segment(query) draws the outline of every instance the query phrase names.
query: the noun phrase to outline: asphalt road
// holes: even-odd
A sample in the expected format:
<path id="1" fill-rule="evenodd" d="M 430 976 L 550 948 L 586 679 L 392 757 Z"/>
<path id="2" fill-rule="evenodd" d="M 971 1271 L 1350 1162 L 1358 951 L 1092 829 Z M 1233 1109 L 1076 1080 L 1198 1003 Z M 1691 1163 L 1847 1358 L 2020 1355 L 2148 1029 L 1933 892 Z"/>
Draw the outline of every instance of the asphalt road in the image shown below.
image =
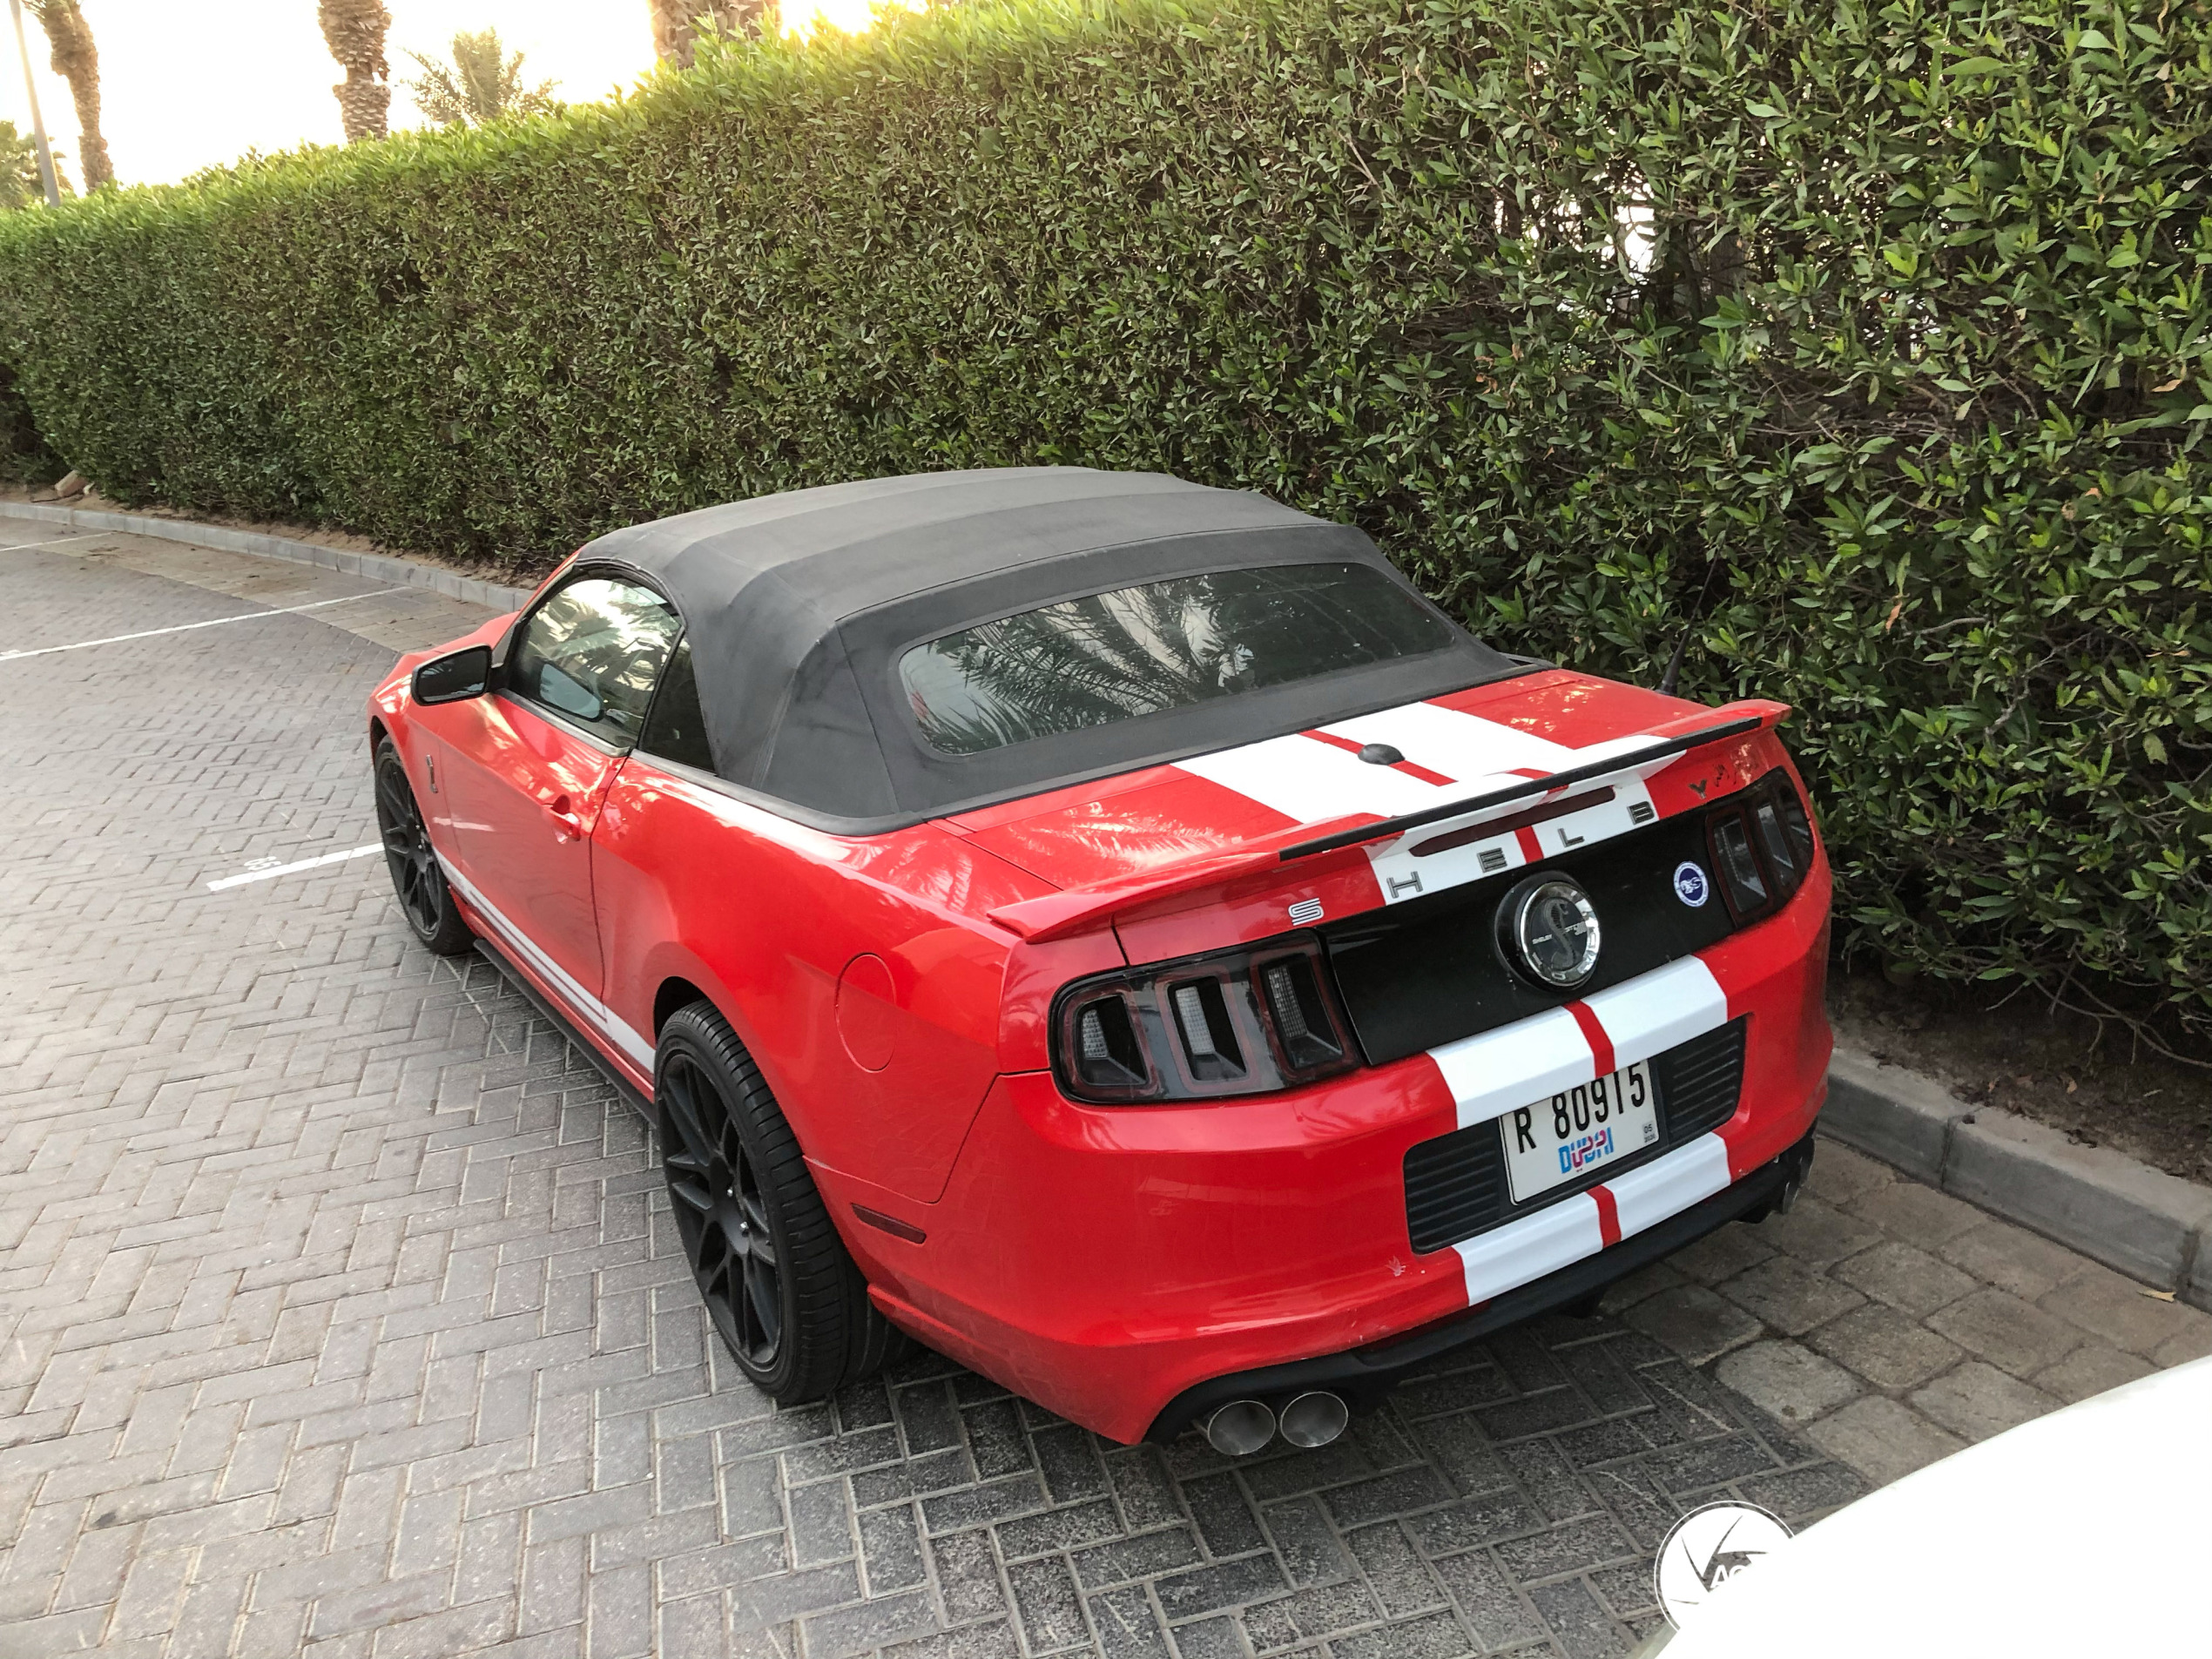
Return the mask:
<path id="1" fill-rule="evenodd" d="M 0 884 L 0 1656 L 338 1656 L 1077 1655 L 1444 1659 L 1468 1654 L 1618 1655 L 1651 1627 L 1649 1554 L 1674 1515 L 1719 1495 L 1753 1500 L 1799 1525 L 1877 1483 L 2067 1399 L 2212 1349 L 2212 1320 L 1831 1144 L 1791 1217 L 1726 1231 L 1615 1291 L 1602 1318 L 1543 1322 L 1473 1350 L 1327 1450 L 1227 1463 L 1192 1438 L 1163 1450 L 1112 1447 L 930 1357 L 825 1404 L 778 1412 L 714 1350 L 678 1254 L 646 1132 L 588 1063 L 485 965 L 435 961 L 410 943 L 376 856 L 331 859 L 374 841 L 361 704 L 399 648 L 450 637 L 482 616 L 455 602 L 301 566 L 0 521 L 0 754 L 13 798 Z"/>

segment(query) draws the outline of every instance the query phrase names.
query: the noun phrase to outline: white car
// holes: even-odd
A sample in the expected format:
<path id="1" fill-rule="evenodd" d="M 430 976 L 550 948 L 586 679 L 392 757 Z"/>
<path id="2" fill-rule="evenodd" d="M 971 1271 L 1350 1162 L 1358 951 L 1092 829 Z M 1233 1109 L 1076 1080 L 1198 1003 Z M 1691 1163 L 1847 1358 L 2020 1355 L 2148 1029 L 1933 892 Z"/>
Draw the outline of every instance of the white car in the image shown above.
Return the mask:
<path id="1" fill-rule="evenodd" d="M 2084 1656 L 2201 1659 L 2212 1655 L 2212 1358 L 2155 1374 L 2013 1429 L 1893 1482 L 1784 1541 L 1727 1581 L 1672 1635 L 1653 1639 L 1640 1653 L 1682 1659 L 2084 1659 Z"/>

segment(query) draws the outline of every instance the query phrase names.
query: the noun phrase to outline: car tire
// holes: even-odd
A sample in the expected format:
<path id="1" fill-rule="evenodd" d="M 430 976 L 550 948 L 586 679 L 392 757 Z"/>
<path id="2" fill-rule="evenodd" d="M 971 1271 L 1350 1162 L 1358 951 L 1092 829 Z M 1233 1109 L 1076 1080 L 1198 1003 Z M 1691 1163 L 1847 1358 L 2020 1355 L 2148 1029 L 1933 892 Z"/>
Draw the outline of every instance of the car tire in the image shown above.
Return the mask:
<path id="1" fill-rule="evenodd" d="M 435 954 L 448 956 L 462 954 L 473 946 L 475 935 L 459 914 L 429 839 L 402 760 L 389 736 L 378 738 L 374 752 L 374 793 L 379 829 L 400 909 L 418 941 Z"/>
<path id="2" fill-rule="evenodd" d="M 656 1052 L 655 1098 L 664 1170 L 680 1242 L 715 1331 L 747 1379 L 782 1406 L 819 1399 L 845 1383 L 869 1376 L 904 1352 L 907 1339 L 871 1304 L 866 1281 L 833 1225 L 788 1123 L 742 1043 L 711 1005 L 701 1001 L 676 1012 L 661 1028 Z"/>

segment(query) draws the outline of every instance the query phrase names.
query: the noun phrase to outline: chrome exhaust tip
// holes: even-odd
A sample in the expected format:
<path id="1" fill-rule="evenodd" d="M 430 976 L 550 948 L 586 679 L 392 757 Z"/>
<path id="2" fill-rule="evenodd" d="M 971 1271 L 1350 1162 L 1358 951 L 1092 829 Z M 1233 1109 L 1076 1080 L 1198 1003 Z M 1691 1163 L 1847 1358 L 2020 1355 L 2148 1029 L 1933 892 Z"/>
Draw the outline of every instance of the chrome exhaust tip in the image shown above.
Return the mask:
<path id="1" fill-rule="evenodd" d="M 1786 1215 L 1793 1209 L 1803 1190 L 1804 1181 L 1801 1176 L 1793 1176 L 1786 1181 L 1772 1204 L 1772 1214 Z"/>
<path id="2" fill-rule="evenodd" d="M 1211 1447 L 1231 1458 L 1250 1456 L 1264 1448 L 1275 1436 L 1276 1415 L 1264 1403 L 1251 1399 L 1239 1399 L 1221 1406 L 1205 1420 L 1203 1431 Z"/>
<path id="3" fill-rule="evenodd" d="M 1324 1391 L 1312 1391 L 1297 1395 L 1284 1406 L 1280 1414 L 1280 1431 L 1285 1441 L 1306 1450 L 1324 1447 L 1336 1440 L 1344 1432 L 1349 1422 L 1349 1407 L 1344 1399 L 1335 1393 Z"/>

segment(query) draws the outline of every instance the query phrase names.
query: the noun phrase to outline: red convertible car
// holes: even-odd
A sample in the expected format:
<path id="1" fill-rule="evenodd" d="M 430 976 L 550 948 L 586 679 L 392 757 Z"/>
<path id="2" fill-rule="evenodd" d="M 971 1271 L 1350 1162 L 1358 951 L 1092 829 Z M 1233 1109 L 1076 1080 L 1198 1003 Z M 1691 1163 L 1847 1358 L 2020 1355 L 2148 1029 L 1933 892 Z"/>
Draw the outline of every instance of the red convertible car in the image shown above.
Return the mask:
<path id="1" fill-rule="evenodd" d="M 1723 1224 L 1787 1205 L 1806 1171 L 1831 1044 L 1822 1000 L 1831 880 L 1770 702 L 1710 708 L 1491 649 L 1420 597 L 1361 533 L 1243 494 L 1156 476 L 1050 467 L 914 475 L 772 496 L 614 532 L 583 548 L 515 615 L 395 671 L 369 708 L 378 812 L 401 908 L 432 951 L 486 950 L 587 1042 L 656 1123 L 676 1228 L 712 1321 L 748 1376 L 780 1402 L 816 1397 L 880 1366 L 907 1334 L 1076 1421 L 1123 1441 L 1200 1427 L 1224 1451 L 1325 1443 L 1399 1377 L 1532 1312 L 1589 1304 L 1607 1283 Z"/>

